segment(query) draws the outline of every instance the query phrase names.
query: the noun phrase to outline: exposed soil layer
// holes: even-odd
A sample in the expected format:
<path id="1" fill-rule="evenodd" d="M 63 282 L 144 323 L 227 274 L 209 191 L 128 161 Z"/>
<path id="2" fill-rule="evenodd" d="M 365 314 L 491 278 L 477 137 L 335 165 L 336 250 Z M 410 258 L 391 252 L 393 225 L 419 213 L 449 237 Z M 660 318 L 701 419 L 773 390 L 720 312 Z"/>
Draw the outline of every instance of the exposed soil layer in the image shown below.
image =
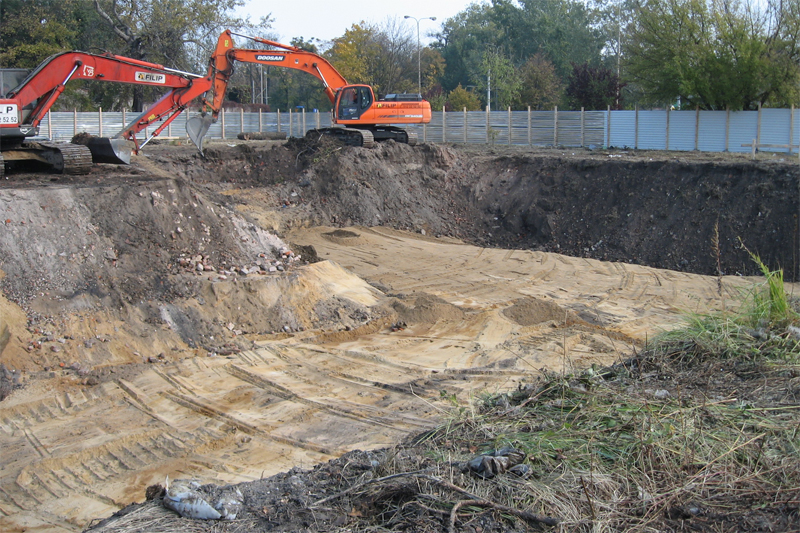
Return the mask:
<path id="1" fill-rule="evenodd" d="M 371 151 L 344 147 L 330 140 L 291 139 L 285 142 L 218 143 L 206 150 L 205 160 L 187 146 L 154 145 L 131 172 L 102 164 L 90 177 L 64 178 L 53 184 L 104 185 L 145 173 L 184 179 L 211 192 L 232 188 L 258 189 L 257 193 L 232 194 L 234 202 L 259 203 L 294 211 L 281 219 L 290 224 L 385 226 L 452 237 L 483 246 L 553 251 L 577 257 L 588 257 L 704 274 L 751 274 L 759 272 L 741 243 L 774 268 L 783 268 L 788 279 L 797 279 L 800 169 L 796 159 L 761 153 L 755 161 L 741 154 L 720 154 L 573 150 L 425 145 L 414 147 L 387 141 Z M 103 199 L 111 217 L 123 217 L 112 205 L 132 209 L 112 192 Z M 28 187 L 34 184 L 13 174 L 4 187 Z M 213 233 L 224 229 L 214 224 L 205 228 Z M 179 185 L 179 195 L 192 194 Z"/>
<path id="2" fill-rule="evenodd" d="M 517 147 L 410 146 L 388 142 L 368 151 L 303 140 L 291 140 L 286 145 L 228 147 L 210 150 L 207 162 L 189 154 L 182 160 L 156 158 L 159 164 L 194 181 L 227 180 L 243 187 L 271 187 L 271 200 L 298 211 L 312 224 L 381 226 L 449 236 L 482 246 L 553 251 L 577 257 L 587 257 L 703 274 L 750 274 L 759 272 L 742 245 L 760 256 L 772 269 L 783 268 L 788 279 L 798 279 L 798 229 L 800 169 L 796 158 L 761 153 L 755 161 L 741 154 L 711 154 L 619 151 L 533 150 Z"/>

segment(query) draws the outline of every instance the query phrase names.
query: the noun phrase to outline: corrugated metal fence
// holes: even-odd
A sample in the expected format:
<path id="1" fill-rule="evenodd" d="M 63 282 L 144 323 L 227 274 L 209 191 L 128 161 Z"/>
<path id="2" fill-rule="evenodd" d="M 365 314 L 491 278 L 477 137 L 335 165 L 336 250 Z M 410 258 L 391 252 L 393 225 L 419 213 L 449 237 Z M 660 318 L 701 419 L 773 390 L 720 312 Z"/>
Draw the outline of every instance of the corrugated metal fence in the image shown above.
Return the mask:
<path id="1" fill-rule="evenodd" d="M 434 112 L 431 124 L 407 126 L 409 130 L 417 133 L 421 141 L 432 143 L 474 143 L 573 147 L 608 147 L 680 151 L 751 152 L 754 142 L 759 151 L 796 152 L 800 143 L 800 113 L 792 109 L 761 109 L 757 111 L 684 111 L 662 110 L 608 111 L 511 111 Z M 308 129 L 331 126 L 330 113 L 282 112 L 245 112 L 241 111 L 225 111 L 209 131 L 210 138 L 233 139 L 239 132 L 287 132 L 289 136 L 302 136 Z M 51 112 L 41 124 L 40 135 L 57 140 L 67 140 L 80 131 L 102 136 L 113 136 L 135 117 L 132 112 Z M 160 134 L 160 138 L 185 137 L 185 121 L 198 113 L 185 112 Z"/>

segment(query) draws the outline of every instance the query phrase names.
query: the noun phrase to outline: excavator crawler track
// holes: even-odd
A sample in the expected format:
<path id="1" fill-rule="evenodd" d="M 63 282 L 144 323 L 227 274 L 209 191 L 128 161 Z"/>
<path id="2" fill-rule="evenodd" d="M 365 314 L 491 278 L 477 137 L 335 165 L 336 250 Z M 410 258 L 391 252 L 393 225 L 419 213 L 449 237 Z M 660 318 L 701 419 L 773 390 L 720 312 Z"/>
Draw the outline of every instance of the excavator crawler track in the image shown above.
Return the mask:
<path id="1" fill-rule="evenodd" d="M 345 128 L 337 127 L 335 128 L 325 128 L 309 130 L 306 134 L 306 138 L 313 138 L 322 135 L 329 135 L 339 139 L 349 146 L 359 146 L 367 148 L 373 148 L 377 144 L 371 131 L 353 128 Z"/>
<path id="2" fill-rule="evenodd" d="M 367 130 L 362 130 L 346 128 L 348 132 L 356 132 L 360 135 L 362 139 L 361 146 L 365 148 L 373 148 L 377 145 L 373 135 L 371 131 Z"/>
<path id="3" fill-rule="evenodd" d="M 372 130 L 374 140 L 378 142 L 393 140 L 396 142 L 406 144 L 413 146 L 417 144 L 418 140 L 417 133 L 409 132 L 406 129 L 393 126 L 375 126 Z"/>
<path id="4" fill-rule="evenodd" d="M 92 154 L 88 147 L 76 144 L 46 141 L 26 142 L 21 147 L 38 152 L 42 158 L 50 164 L 55 172 L 71 175 L 82 174 L 86 174 L 90 172 L 92 165 Z"/>

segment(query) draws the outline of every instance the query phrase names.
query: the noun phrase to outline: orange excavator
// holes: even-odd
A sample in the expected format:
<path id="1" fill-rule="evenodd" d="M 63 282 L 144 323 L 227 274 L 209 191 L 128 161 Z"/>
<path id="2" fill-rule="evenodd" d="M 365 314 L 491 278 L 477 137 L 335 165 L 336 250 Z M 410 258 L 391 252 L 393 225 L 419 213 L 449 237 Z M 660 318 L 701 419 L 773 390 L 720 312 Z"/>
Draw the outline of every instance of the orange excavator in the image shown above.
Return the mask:
<path id="1" fill-rule="evenodd" d="M 340 138 L 350 145 L 373 147 L 375 142 L 390 139 L 412 145 L 418 143 L 416 134 L 394 125 L 430 123 L 431 117 L 431 105 L 418 94 L 392 94 L 380 99 L 376 99 L 372 86 L 361 84 L 348 84 L 344 77 L 323 57 L 296 47 L 256 37 L 251 37 L 226 30 L 220 35 L 218 45 L 209 65 L 214 74 L 213 92 L 204 103 L 204 115 L 187 120 L 187 132 L 201 151 L 203 137 L 221 109 L 228 82 L 233 72 L 235 62 L 253 63 L 299 70 L 315 76 L 322 82 L 325 93 L 333 105 L 332 123 L 334 127 L 310 130 L 306 135 L 332 135 Z M 233 34 L 272 47 L 272 49 L 246 49 L 233 47 Z"/>
<path id="2" fill-rule="evenodd" d="M 211 69 L 205 77 L 168 68 L 161 65 L 110 54 L 97 54 L 73 51 L 51 56 L 31 72 L 20 69 L 0 69 L 0 177 L 4 172 L 4 162 L 33 161 L 48 166 L 57 172 L 68 174 L 88 173 L 92 162 L 126 164 L 130 162 L 131 150 L 126 141 L 133 141 L 136 151 L 161 132 L 194 100 L 212 88 L 214 79 Z M 27 139 L 37 136 L 42 120 L 65 89 L 65 85 L 72 79 L 84 79 L 172 88 L 168 93 L 124 128 L 114 139 L 92 138 L 87 146 L 77 144 Z M 135 135 L 160 122 L 153 134 L 141 144 Z M 226 48 L 221 48 L 214 51 L 212 62 L 216 56 L 225 54 Z"/>

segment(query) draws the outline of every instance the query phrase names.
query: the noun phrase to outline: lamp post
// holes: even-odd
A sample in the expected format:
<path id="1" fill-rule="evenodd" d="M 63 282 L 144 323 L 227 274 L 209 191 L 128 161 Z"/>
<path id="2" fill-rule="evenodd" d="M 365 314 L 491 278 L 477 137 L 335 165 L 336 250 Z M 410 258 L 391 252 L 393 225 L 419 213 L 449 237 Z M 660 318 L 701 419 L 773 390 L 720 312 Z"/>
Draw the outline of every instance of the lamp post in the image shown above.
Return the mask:
<path id="1" fill-rule="evenodd" d="M 405 14 L 404 19 L 412 19 L 416 21 L 417 29 L 418 58 L 418 91 L 421 96 L 421 58 L 420 35 L 420 21 L 424 20 L 428 20 L 435 21 L 437 17 L 426 17 L 418 18 L 406 15 Z"/>

